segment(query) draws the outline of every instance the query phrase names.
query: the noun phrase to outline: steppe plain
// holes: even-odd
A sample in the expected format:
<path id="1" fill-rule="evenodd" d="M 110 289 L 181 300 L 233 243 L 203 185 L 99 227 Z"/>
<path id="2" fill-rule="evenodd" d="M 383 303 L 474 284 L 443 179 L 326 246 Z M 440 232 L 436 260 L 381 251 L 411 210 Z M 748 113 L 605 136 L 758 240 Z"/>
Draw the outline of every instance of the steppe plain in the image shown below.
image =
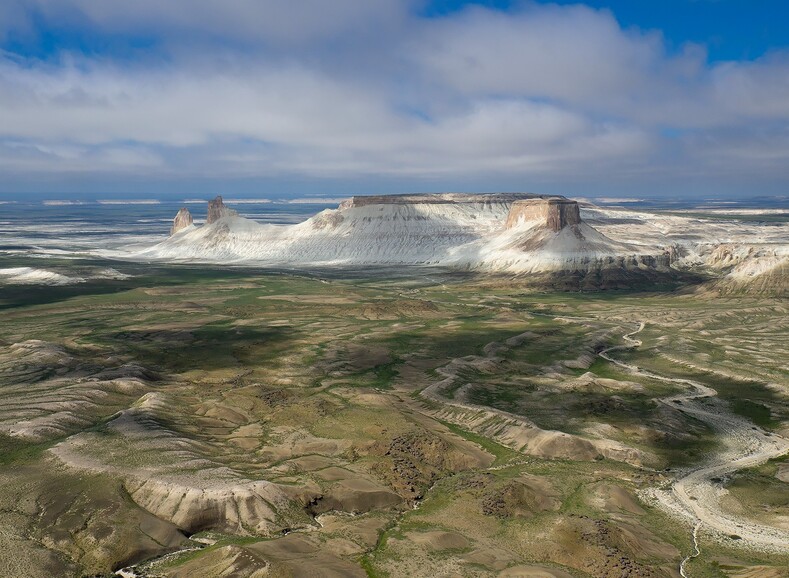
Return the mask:
<path id="1" fill-rule="evenodd" d="M 766 528 L 789 532 L 789 461 L 776 441 L 774 458 L 706 480 L 717 516 L 743 526 L 723 533 L 704 523 L 695 532 L 701 554 L 694 557 L 694 520 L 660 505 L 659 492 L 727 452 L 732 437 L 704 417 L 704 407 L 738 427 L 744 424 L 767 443 L 789 434 L 788 378 L 789 322 L 786 299 L 721 294 L 705 285 L 593 293 L 545 293 L 515 281 L 446 271 L 330 271 L 298 274 L 287 271 L 125 264 L 129 278 L 59 287 L 7 287 L 0 290 L 0 568 L 6 576 L 192 576 L 484 576 L 565 577 L 680 576 L 707 577 L 786 577 L 788 550 L 749 541 Z M 693 387 L 712 387 L 718 395 L 693 395 Z"/>

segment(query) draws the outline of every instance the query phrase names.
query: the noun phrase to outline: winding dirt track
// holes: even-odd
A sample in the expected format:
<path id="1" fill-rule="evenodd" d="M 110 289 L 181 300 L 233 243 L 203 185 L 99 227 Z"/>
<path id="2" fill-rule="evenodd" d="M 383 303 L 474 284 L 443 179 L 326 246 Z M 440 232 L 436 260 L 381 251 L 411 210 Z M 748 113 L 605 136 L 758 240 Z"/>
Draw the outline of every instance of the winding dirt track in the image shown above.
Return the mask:
<path id="1" fill-rule="evenodd" d="M 694 380 L 666 377 L 610 357 L 612 352 L 632 349 L 642 345 L 642 341 L 633 337 L 645 328 L 643 320 L 635 330 L 623 335 L 624 345 L 614 346 L 598 352 L 600 357 L 633 374 L 660 381 L 678 384 L 686 388 L 687 392 L 663 398 L 657 401 L 708 424 L 717 434 L 723 449 L 713 454 L 703 463 L 677 472 L 677 476 L 667 488 L 656 488 L 644 493 L 664 510 L 686 520 L 693 528 L 692 532 L 694 552 L 681 561 L 679 572 L 686 578 L 685 566 L 690 560 L 701 555 L 700 540 L 703 532 L 714 539 L 761 551 L 784 553 L 789 549 L 789 531 L 771 526 L 726 512 L 721 507 L 720 500 L 727 493 L 720 483 L 738 470 L 757 466 L 789 452 L 789 439 L 755 426 L 751 421 L 733 413 L 725 402 L 717 398 L 717 391 Z M 589 321 L 595 319 L 573 316 L 558 316 L 569 321 Z M 549 314 L 530 312 L 534 315 L 557 317 Z"/>
<path id="2" fill-rule="evenodd" d="M 690 389 L 687 393 L 667 397 L 659 401 L 704 422 L 716 431 L 723 446 L 722 450 L 710 456 L 706 462 L 682 471 L 668 489 L 655 489 L 649 493 L 662 508 L 674 514 L 678 514 L 694 523 L 693 539 L 696 551 L 681 562 L 680 574 L 686 577 L 685 566 L 690 559 L 700 555 L 699 536 L 704 530 L 712 537 L 758 550 L 785 553 L 789 547 L 789 532 L 723 511 L 719 501 L 725 493 L 719 482 L 739 470 L 759 465 L 773 458 L 789 453 L 789 440 L 755 426 L 752 422 L 731 412 L 725 403 L 718 399 L 715 390 L 693 380 L 665 377 L 615 359 L 609 355 L 613 351 L 629 349 L 640 346 L 643 342 L 633 337 L 645 328 L 642 321 L 636 330 L 623 336 L 626 345 L 612 347 L 598 353 L 602 358 L 634 374 L 657 380 L 679 384 Z"/>

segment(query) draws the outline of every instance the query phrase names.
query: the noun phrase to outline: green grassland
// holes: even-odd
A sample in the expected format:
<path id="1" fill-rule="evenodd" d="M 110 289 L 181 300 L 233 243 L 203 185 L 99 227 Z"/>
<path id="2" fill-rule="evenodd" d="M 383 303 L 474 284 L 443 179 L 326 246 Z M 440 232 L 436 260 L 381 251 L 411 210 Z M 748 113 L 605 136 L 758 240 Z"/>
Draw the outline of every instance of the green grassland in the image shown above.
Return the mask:
<path id="1" fill-rule="evenodd" d="M 52 268 L 112 266 L 132 277 L 59 287 L 0 287 L 0 525 L 19 529 L 0 533 L 0 550 L 14 548 L 16 575 L 99 575 L 149 559 L 139 571 L 168 576 L 207 576 L 223 564 L 244 577 L 267 564 L 286 575 L 321 567 L 329 575 L 412 576 L 493 576 L 510 566 L 535 565 L 581 577 L 621 575 L 621 564 L 650 576 L 675 576 L 679 560 L 692 550 L 689 530 L 638 499 L 640 490 L 668 482 L 663 470 L 698 463 L 718 444 L 706 425 L 657 401 L 678 391 L 677 385 L 633 375 L 596 355 L 645 322 L 641 348 L 617 351 L 617 357 L 663 375 L 696 379 L 715 388 L 737 413 L 768 429 L 786 432 L 789 335 L 784 302 L 762 299 L 716 300 L 686 292 L 540 293 L 516 280 L 487 279 L 447 272 L 403 270 L 383 276 L 361 271 L 298 272 L 201 267 L 55 261 Z M 426 388 L 447 378 L 446 399 L 517 415 L 538 427 L 594 440 L 602 436 L 641 451 L 648 459 L 643 468 L 608 459 L 588 460 L 530 456 L 439 415 L 440 403 L 419 395 Z M 267 503 L 277 513 L 265 530 L 221 521 L 189 522 L 141 507 L 135 484 L 142 478 L 180 485 L 269 481 L 289 491 L 290 505 Z M 786 487 L 769 464 L 729 480 L 733 508 L 759 509 L 765 517 L 786 515 Z M 694 576 L 726 576 L 753 566 L 780 568 L 789 558 L 709 543 L 691 567 Z M 300 559 L 289 558 L 280 543 L 298 544 Z M 182 555 L 156 558 L 183 549 Z"/>

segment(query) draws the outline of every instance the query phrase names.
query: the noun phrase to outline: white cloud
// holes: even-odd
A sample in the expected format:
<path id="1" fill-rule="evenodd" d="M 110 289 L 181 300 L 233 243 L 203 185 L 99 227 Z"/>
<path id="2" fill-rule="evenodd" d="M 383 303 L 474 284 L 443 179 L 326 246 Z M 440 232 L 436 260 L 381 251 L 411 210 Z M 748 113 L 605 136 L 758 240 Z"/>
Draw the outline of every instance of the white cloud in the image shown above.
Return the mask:
<path id="1" fill-rule="evenodd" d="M 256 177 L 285 174 L 337 178 L 393 176 L 403 179 L 445 178 L 451 174 L 489 180 L 501 178 L 576 183 L 599 178 L 616 186 L 685 178 L 715 182 L 722 170 L 777 182 L 789 176 L 789 52 L 776 52 L 756 61 L 709 64 L 703 47 L 692 45 L 670 54 L 659 32 L 621 29 L 612 13 L 583 7 L 528 4 L 508 13 L 474 7 L 442 18 L 423 18 L 414 11 L 415 2 L 350 0 L 327 3 L 321 0 L 292 2 L 240 0 L 220 4 L 206 0 L 142 1 L 124 4 L 83 0 L 17 0 L 19 6 L 37 9 L 44 18 L 87 34 L 147 35 L 157 40 L 148 52 L 135 53 L 134 58 L 62 52 L 43 60 L 0 52 L 0 168 L 22 180 L 43 173 L 163 176 L 169 179 L 205 177 Z M 22 8 L 10 19 L 0 7 L 0 23 L 20 34 L 30 33 Z"/>
<path id="2" fill-rule="evenodd" d="M 419 60 L 443 82 L 466 94 L 478 95 L 499 94 L 515 95 L 525 98 L 555 100 L 589 113 L 606 114 L 641 123 L 679 125 L 686 128 L 715 126 L 733 121 L 742 116 L 787 120 L 789 116 L 789 52 L 779 52 L 753 62 L 725 62 L 711 66 L 706 63 L 706 52 L 701 46 L 688 44 L 677 54 L 668 54 L 661 34 L 655 31 L 623 30 L 610 12 L 593 10 L 579 5 L 567 7 L 528 5 L 524 10 L 509 14 L 478 8 L 469 10 L 458 17 L 424 25 L 426 29 L 412 49 Z"/>
<path id="3" fill-rule="evenodd" d="M 658 34 L 625 33 L 621 30 L 612 15 L 606 11 L 599 12 L 582 6 L 565 7 L 531 5 L 514 15 L 480 8 L 469 9 L 457 17 L 423 24 L 424 30 L 414 47 L 418 57 L 445 81 L 465 92 L 480 94 L 520 94 L 535 98 L 551 98 L 588 105 L 608 102 L 632 91 L 655 68 L 662 63 L 662 42 Z"/>

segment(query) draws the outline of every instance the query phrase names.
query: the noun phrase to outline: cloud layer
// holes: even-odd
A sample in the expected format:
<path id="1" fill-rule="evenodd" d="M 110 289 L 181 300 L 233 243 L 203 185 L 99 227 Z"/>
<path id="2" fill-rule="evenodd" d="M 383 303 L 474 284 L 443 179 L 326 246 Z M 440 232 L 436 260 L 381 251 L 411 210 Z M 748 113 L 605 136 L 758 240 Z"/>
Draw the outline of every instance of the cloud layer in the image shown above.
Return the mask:
<path id="1" fill-rule="evenodd" d="M 420 2 L 349 0 L 321 0 L 277 1 L 141 0 L 130 4 L 85 0 L 13 0 L 0 9 L 0 39 L 8 49 L 0 53 L 0 166 L 7 193 L 81 179 L 97 187 L 126 179 L 168 189 L 196 179 L 223 180 L 243 179 L 261 189 L 286 179 L 332 180 L 357 189 L 387 181 L 410 190 L 442 188 L 537 189 L 573 194 L 598 193 L 751 194 L 783 192 L 789 176 L 789 51 L 776 50 L 755 61 L 709 63 L 703 46 L 689 45 L 670 53 L 659 31 L 624 30 L 609 11 L 524 3 L 505 13 L 474 6 L 440 17 L 420 17 Z M 43 34 L 58 40 L 45 52 L 24 49 L 41 45 Z"/>

